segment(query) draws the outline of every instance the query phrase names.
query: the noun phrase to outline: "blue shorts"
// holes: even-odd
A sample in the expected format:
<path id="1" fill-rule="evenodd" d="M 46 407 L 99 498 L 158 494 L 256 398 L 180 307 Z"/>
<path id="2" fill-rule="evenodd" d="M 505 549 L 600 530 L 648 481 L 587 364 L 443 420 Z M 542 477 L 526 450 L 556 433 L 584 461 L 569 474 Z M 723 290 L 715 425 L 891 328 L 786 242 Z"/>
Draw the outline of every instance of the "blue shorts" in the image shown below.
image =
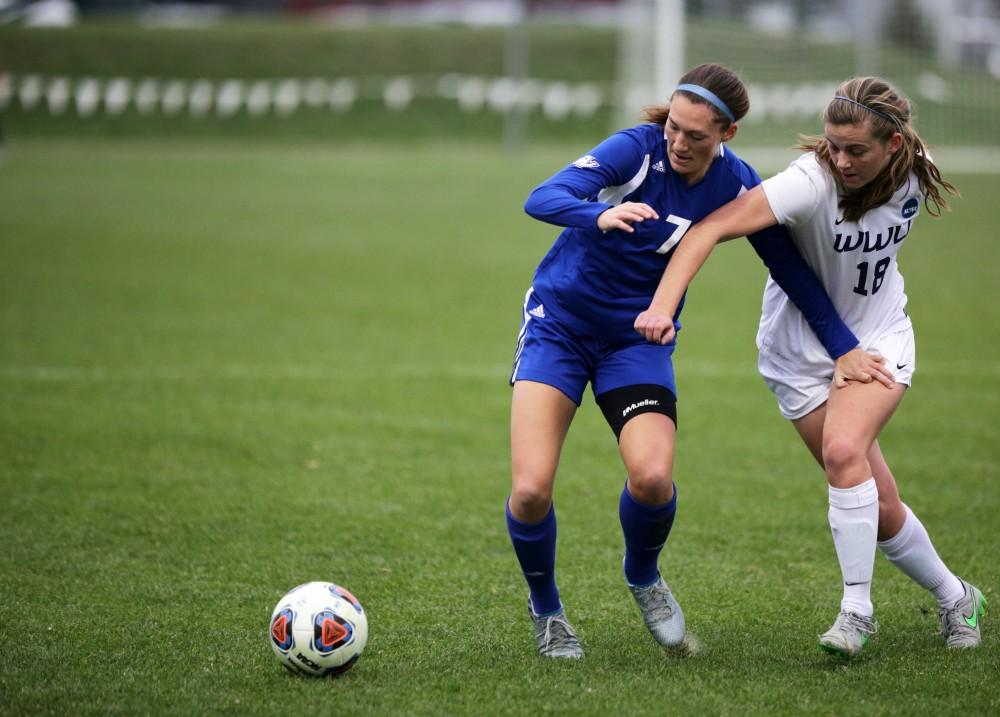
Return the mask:
<path id="1" fill-rule="evenodd" d="M 642 384 L 653 384 L 667 388 L 676 398 L 677 392 L 672 362 L 674 343 L 664 346 L 646 341 L 638 333 L 634 342 L 613 344 L 594 337 L 581 336 L 572 332 L 551 313 L 547 315 L 544 306 L 530 289 L 526 297 L 510 383 L 520 380 L 540 382 L 558 388 L 579 406 L 588 381 L 592 386 L 593 395 L 598 396 L 613 389 Z"/>

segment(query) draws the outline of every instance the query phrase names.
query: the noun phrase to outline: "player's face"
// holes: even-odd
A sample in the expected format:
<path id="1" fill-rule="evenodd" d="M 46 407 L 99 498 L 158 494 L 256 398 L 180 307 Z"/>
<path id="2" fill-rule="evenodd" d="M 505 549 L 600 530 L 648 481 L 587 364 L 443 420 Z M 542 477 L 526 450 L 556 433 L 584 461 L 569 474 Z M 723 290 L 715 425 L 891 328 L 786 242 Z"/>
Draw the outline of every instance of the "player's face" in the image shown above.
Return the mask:
<path id="1" fill-rule="evenodd" d="M 718 152 L 721 142 L 730 138 L 736 132 L 736 125 L 732 125 L 724 132 L 716 121 L 716 114 L 708 105 L 693 102 L 682 95 L 676 94 L 671 99 L 669 116 L 666 121 L 665 132 L 668 145 L 668 157 L 672 169 L 690 184 L 697 182 L 706 174 Z"/>
<path id="2" fill-rule="evenodd" d="M 827 124 L 825 128 L 825 136 L 828 142 L 831 157 L 839 173 L 841 182 L 846 189 L 859 189 L 874 180 L 888 165 L 893 155 L 902 145 L 902 135 L 896 131 L 888 140 L 882 140 L 873 136 L 868 122 L 858 124 L 835 125 Z"/>

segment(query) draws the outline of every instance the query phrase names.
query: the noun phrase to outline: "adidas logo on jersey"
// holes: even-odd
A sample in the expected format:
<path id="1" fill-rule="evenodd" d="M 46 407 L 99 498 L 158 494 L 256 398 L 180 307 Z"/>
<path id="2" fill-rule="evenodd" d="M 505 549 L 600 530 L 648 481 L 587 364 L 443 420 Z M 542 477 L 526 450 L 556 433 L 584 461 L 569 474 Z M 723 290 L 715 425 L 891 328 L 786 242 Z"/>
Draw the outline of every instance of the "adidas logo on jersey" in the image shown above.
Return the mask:
<path id="1" fill-rule="evenodd" d="M 659 160 L 652 165 L 652 169 L 661 173 L 665 173 L 665 166 L 663 160 Z"/>
<path id="2" fill-rule="evenodd" d="M 601 166 L 594 156 L 589 154 L 580 158 L 573 163 L 573 166 L 580 168 L 596 168 Z"/>
<path id="3" fill-rule="evenodd" d="M 546 318 L 543 306 L 544 305 L 540 304 L 528 312 L 532 316 L 543 319 Z"/>

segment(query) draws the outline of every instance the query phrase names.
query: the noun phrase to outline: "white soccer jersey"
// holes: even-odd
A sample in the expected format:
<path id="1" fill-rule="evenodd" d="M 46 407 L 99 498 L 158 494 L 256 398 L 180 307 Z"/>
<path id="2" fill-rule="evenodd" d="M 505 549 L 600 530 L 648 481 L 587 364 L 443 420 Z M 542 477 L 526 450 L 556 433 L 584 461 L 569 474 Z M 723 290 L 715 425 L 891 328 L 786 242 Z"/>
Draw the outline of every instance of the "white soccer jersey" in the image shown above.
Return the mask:
<path id="1" fill-rule="evenodd" d="M 811 152 L 793 161 L 786 170 L 761 183 L 776 220 L 789 229 L 796 247 L 821 281 L 843 321 L 857 335 L 863 349 L 884 334 L 910 328 L 910 321 L 905 312 L 906 300 L 903 279 L 898 270 L 896 256 L 918 213 L 923 199 L 916 177 L 911 173 L 906 183 L 884 204 L 865 213 L 858 222 L 845 221 L 838 207 L 838 189 L 834 179 Z M 786 356 L 825 357 L 826 353 L 799 311 L 770 277 L 766 284 L 757 341 L 758 347 Z"/>

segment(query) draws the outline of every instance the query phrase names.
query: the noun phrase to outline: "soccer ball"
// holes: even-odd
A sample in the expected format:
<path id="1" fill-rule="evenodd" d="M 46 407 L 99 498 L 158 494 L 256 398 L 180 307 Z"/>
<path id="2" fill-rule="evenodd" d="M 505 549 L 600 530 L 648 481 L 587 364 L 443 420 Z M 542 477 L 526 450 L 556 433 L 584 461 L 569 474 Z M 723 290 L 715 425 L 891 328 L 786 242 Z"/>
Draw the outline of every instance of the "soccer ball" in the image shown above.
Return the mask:
<path id="1" fill-rule="evenodd" d="M 327 582 L 311 582 L 297 586 L 281 598 L 275 607 L 270 620 L 269 641 L 277 657 L 284 667 L 294 673 L 319 677 L 339 675 L 352 667 L 359 657 L 367 642 L 367 617 L 360 603 L 350 592 L 335 584 Z"/>

